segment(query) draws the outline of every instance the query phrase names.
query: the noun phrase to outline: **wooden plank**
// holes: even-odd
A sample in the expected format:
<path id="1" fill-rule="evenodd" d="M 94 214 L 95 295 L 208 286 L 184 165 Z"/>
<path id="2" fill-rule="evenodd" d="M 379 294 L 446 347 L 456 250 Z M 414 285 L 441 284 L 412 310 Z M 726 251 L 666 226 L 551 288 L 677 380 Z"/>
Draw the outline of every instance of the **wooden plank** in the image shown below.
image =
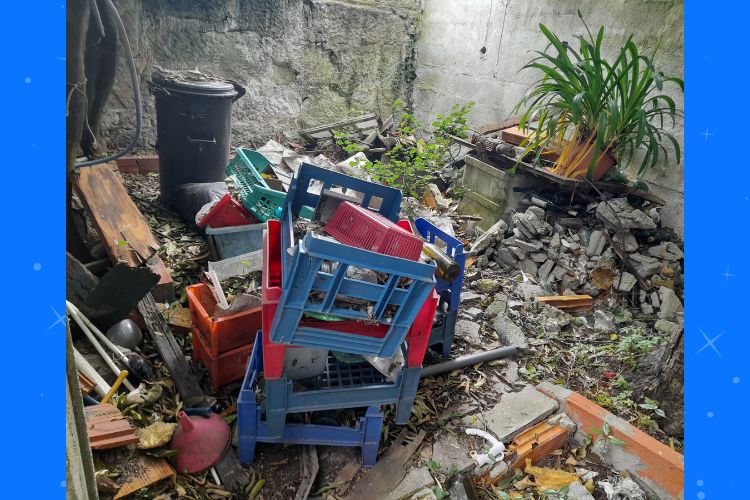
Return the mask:
<path id="1" fill-rule="evenodd" d="M 102 243 L 114 264 L 123 260 L 133 267 L 139 266 L 154 254 L 160 245 L 151 232 L 147 222 L 130 197 L 110 162 L 90 167 L 80 168 L 74 179 L 74 185 L 102 238 Z"/>
<path id="2" fill-rule="evenodd" d="M 175 474 L 174 470 L 164 458 L 156 458 L 146 455 L 138 455 L 135 461 L 135 466 L 128 469 L 135 472 L 135 476 L 128 478 L 128 480 L 118 491 L 113 498 L 116 500 L 123 498 L 151 485 L 168 478 L 174 478 Z"/>
<path id="3" fill-rule="evenodd" d="M 413 439 L 407 440 L 405 427 L 399 434 L 396 439 L 374 467 L 355 485 L 347 498 L 354 500 L 366 498 L 385 498 L 388 493 L 394 489 L 406 474 L 405 464 L 417 449 L 426 435 L 425 431 L 421 430 Z"/>
<path id="4" fill-rule="evenodd" d="M 593 307 L 593 298 L 589 295 L 572 295 L 564 296 L 545 296 L 536 298 L 537 302 L 546 304 L 568 312 L 575 312 L 589 310 Z"/>
<path id="5" fill-rule="evenodd" d="M 340 130 L 354 127 L 358 132 L 364 128 L 366 130 L 377 128 L 377 116 L 373 113 L 369 113 L 361 116 L 343 120 L 322 125 L 305 129 L 299 131 L 300 135 L 310 140 L 332 137 L 333 130 Z"/>
<path id="6" fill-rule="evenodd" d="M 236 449 L 230 446 L 220 462 L 214 466 L 224 488 L 241 496 L 245 487 L 249 481 L 249 469 L 246 469 L 240 464 Z"/>
<path id="7" fill-rule="evenodd" d="M 159 311 L 152 295 L 148 293 L 138 304 L 138 309 L 144 320 L 156 348 L 164 362 L 168 368 L 175 387 L 183 399 L 186 408 L 204 407 L 208 406 L 206 398 L 193 371 L 184 356 L 169 327 Z"/>
<path id="8" fill-rule="evenodd" d="M 517 115 L 509 118 L 500 122 L 492 123 L 480 126 L 476 129 L 477 133 L 484 135 L 490 134 L 501 130 L 510 127 L 516 126 L 520 123 L 521 115 Z"/>

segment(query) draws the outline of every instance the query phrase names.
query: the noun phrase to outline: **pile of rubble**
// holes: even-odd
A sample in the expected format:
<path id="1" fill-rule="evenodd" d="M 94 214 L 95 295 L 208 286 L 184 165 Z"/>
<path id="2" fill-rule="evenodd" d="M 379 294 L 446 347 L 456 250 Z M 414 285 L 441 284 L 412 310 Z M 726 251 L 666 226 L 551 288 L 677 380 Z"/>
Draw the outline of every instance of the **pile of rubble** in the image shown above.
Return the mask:
<path id="1" fill-rule="evenodd" d="M 595 297 L 611 289 L 622 294 L 632 294 L 632 304 L 648 315 L 655 314 L 662 320 L 681 323 L 683 312 L 682 303 L 674 290 L 681 285 L 683 252 L 677 244 L 669 241 L 658 241 L 665 233 L 658 228 L 659 214 L 657 209 L 652 209 L 647 213 L 629 204 L 626 198 L 616 198 L 587 206 L 585 217 L 575 217 L 531 205 L 523 212 L 513 213 L 510 225 L 501 219 L 473 243 L 470 252 L 477 257 L 476 266 L 481 269 L 498 270 L 505 268 L 517 269 L 547 288 L 550 293 L 582 293 Z"/>

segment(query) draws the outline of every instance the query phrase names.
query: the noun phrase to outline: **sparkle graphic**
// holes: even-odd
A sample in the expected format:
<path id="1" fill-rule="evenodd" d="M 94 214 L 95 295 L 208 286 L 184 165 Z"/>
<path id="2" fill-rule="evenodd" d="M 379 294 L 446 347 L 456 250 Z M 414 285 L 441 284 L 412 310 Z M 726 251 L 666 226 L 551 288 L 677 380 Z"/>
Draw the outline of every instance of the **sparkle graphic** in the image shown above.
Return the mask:
<path id="1" fill-rule="evenodd" d="M 702 479 L 698 479 L 696 483 L 698 487 L 702 487 L 705 484 L 703 480 Z"/>
<path id="2" fill-rule="evenodd" d="M 721 275 L 725 277 L 725 281 L 728 281 L 730 278 L 736 276 L 729 272 L 729 267 L 728 267 L 726 272 L 724 273 L 720 273 Z"/>
<path id="3" fill-rule="evenodd" d="M 50 304 L 50 307 L 55 315 L 56 315 L 57 319 L 53 324 L 48 327 L 48 330 L 53 328 L 54 327 L 58 324 L 60 324 L 64 325 L 66 322 L 66 316 L 64 315 L 60 315 Z"/>
<path id="4" fill-rule="evenodd" d="M 700 134 L 700 135 L 704 135 L 705 139 L 703 140 L 707 141 L 709 137 L 710 136 L 714 135 L 708 131 L 710 130 L 707 128 L 705 132 L 701 133 Z"/>
<path id="5" fill-rule="evenodd" d="M 698 353 L 710 346 L 716 353 L 720 357 L 722 356 L 715 345 L 716 340 L 720 338 L 725 332 L 722 332 L 712 339 L 709 339 L 707 335 L 703 331 L 699 329 L 700 332 L 703 336 L 707 343 L 696 352 Z"/>
<path id="6" fill-rule="evenodd" d="M 740 381 L 740 377 L 735 377 L 732 379 L 732 383 L 734 384 L 738 384 Z"/>
<path id="7" fill-rule="evenodd" d="M 40 271 L 42 267 L 40 263 L 34 263 L 33 265 L 33 269 L 36 271 Z"/>
<path id="8" fill-rule="evenodd" d="M 27 76 L 28 77 L 25 77 L 24 81 L 26 82 L 24 83 L 30 84 L 31 82 L 31 77 Z"/>
<path id="9" fill-rule="evenodd" d="M 706 412 L 708 413 L 706 414 L 708 418 L 713 418 L 714 414 L 712 411 L 708 411 L 710 412 Z"/>
<path id="10" fill-rule="evenodd" d="M 705 498 L 705 493 L 701 491 L 700 490 L 697 494 L 697 498 L 700 500 L 706 499 Z"/>

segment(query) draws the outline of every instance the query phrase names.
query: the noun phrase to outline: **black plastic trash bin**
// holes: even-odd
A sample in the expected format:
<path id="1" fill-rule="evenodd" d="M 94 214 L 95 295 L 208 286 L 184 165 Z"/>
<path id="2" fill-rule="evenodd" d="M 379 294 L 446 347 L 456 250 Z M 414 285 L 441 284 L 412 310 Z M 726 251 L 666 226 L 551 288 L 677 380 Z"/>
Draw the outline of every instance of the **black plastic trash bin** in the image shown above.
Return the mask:
<path id="1" fill-rule="evenodd" d="M 157 124 L 157 147 L 159 159 L 159 171 L 162 202 L 169 207 L 173 190 L 177 185 L 189 183 L 216 182 L 224 180 L 226 176 L 225 169 L 229 159 L 232 103 L 245 94 L 245 89 L 236 83 L 196 76 L 192 73 L 184 77 L 154 71 L 149 85 L 155 97 Z"/>

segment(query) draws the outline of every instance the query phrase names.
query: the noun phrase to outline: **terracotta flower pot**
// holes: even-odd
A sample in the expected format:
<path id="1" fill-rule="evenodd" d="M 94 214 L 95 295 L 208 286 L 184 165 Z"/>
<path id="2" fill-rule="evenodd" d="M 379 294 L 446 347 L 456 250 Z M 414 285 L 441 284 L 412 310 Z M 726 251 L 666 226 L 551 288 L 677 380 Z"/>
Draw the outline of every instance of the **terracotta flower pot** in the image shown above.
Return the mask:
<path id="1" fill-rule="evenodd" d="M 601 180 L 616 162 L 615 158 L 607 152 L 600 154 L 590 180 L 597 181 Z M 586 177 L 590 163 L 594 153 L 593 148 L 575 164 L 576 170 L 583 169 L 579 174 L 574 177 L 577 179 L 583 179 Z M 570 157 L 572 160 L 566 163 L 564 166 L 565 170 L 574 165 L 573 161 L 577 158 L 586 145 L 579 143 L 574 149 Z"/>

